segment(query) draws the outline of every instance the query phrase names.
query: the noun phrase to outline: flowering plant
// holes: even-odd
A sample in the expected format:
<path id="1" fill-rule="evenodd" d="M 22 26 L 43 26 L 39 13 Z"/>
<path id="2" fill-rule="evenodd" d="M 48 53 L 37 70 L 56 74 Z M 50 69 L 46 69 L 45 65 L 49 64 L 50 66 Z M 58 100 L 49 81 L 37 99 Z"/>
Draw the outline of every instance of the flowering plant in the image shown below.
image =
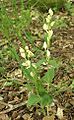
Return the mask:
<path id="1" fill-rule="evenodd" d="M 35 56 L 34 55 L 29 49 L 28 46 L 25 46 L 24 51 L 23 48 L 19 48 L 21 49 L 19 50 L 21 55 L 22 58 L 23 56 L 24 62 L 20 65 L 22 65 L 22 69 L 23 73 L 25 76 L 27 80 L 27 84 L 26 85 L 28 89 L 29 92 L 28 97 L 28 106 L 36 105 L 38 102 L 43 110 L 44 106 L 45 107 L 47 108 L 47 113 L 48 115 L 48 107 L 53 101 L 52 90 L 50 90 L 52 86 L 52 82 L 55 74 L 55 68 L 57 68 L 57 64 L 55 60 L 51 60 L 49 48 L 50 44 L 50 40 L 52 37 L 53 33 L 52 28 L 55 22 L 53 21 L 52 20 L 53 12 L 50 8 L 49 11 L 49 13 L 46 19 L 46 23 L 43 25 L 43 29 L 44 29 L 47 35 L 47 38 L 45 42 L 44 40 L 43 48 L 45 49 L 45 53 L 46 53 L 44 57 L 45 58 L 40 59 L 37 63 L 34 63 L 29 59 Z M 45 65 L 46 68 L 47 66 L 47 72 L 43 73 L 45 74 L 41 76 L 41 72 L 43 71 Z"/>
<path id="2" fill-rule="evenodd" d="M 46 19 L 46 23 L 43 25 L 43 29 L 44 29 L 47 35 L 46 40 L 47 41 L 44 41 L 43 47 L 45 51 L 41 51 L 45 53 L 43 57 L 36 62 L 33 62 L 32 59 L 33 58 L 35 57 L 35 54 L 30 50 L 28 46 L 24 45 L 23 46 L 19 48 L 19 52 L 21 57 L 21 60 L 19 60 L 19 57 L 17 57 L 17 53 L 15 51 L 15 55 L 18 61 L 21 61 L 19 63 L 23 73 L 23 76 L 26 78 L 27 82 L 26 80 L 26 85 L 24 86 L 26 86 L 29 93 L 28 94 L 28 99 L 27 104 L 28 106 L 32 106 L 38 104 L 40 104 L 41 110 L 42 108 L 43 112 L 45 112 L 44 109 L 45 107 L 47 110 L 47 114 L 49 114 L 48 112 L 48 108 L 51 104 L 53 101 L 53 94 L 56 88 L 55 87 L 52 83 L 52 82 L 54 78 L 55 73 L 55 69 L 59 68 L 57 63 L 54 59 L 52 61 L 49 49 L 50 45 L 50 39 L 52 38 L 53 32 L 52 28 L 54 24 L 54 21 L 52 21 L 53 12 L 50 8 L 49 11 L 48 15 Z M 44 71 L 46 67 L 46 71 L 44 73 Z"/>
<path id="3" fill-rule="evenodd" d="M 53 16 L 53 12 L 52 9 L 49 9 L 48 16 L 46 18 L 46 22 L 43 26 L 44 31 L 45 29 L 46 35 L 46 42 L 45 40 L 44 45 L 45 50 L 47 45 L 47 48 L 51 47 L 50 46 L 50 41 L 52 37 L 53 33 L 52 27 L 54 26 L 55 21 L 52 20 Z M 45 41 L 46 43 L 46 44 L 45 46 Z"/>

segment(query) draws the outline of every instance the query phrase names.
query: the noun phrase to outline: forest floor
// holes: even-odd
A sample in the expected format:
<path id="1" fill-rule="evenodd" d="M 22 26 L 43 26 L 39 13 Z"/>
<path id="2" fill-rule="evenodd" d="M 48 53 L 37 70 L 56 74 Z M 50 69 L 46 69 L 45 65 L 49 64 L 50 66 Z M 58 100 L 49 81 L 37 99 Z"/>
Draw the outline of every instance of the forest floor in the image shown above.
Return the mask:
<path id="1" fill-rule="evenodd" d="M 69 16 L 65 13 L 61 13 L 60 11 L 59 15 L 61 16 L 65 16 L 66 17 L 67 25 L 66 27 L 58 28 L 54 29 L 54 34 L 50 49 L 51 55 L 52 57 L 56 58 L 61 61 L 61 63 L 60 67 L 56 73 L 54 80 L 54 82 L 57 86 L 58 82 L 60 83 L 63 82 L 65 86 L 62 88 L 63 90 L 60 94 L 55 97 L 55 104 L 49 108 L 49 116 L 51 117 L 45 116 L 43 115 L 39 106 L 31 107 L 27 107 L 26 102 L 28 95 L 26 88 L 24 86 L 25 82 L 23 76 L 22 78 L 22 74 L 19 69 L 16 61 L 10 59 L 9 58 L 7 63 L 5 63 L 5 66 L 7 69 L 5 73 L 1 74 L 0 81 L 0 120 L 59 120 L 61 119 L 57 116 L 57 113 L 58 111 L 61 117 L 63 113 L 63 118 L 60 120 L 70 120 L 74 120 L 74 89 L 72 92 L 71 87 L 74 87 L 74 47 L 74 17 Z M 42 24 L 40 19 L 40 15 L 37 16 L 39 17 L 34 17 L 30 26 L 29 31 L 31 32 L 35 39 L 35 45 L 38 46 L 42 44 L 43 40 L 43 35 Z M 7 81 L 15 81 L 12 85 L 8 86 L 5 85 Z M 4 44 L 3 48 L 3 50 L 5 46 Z M 66 90 L 66 86 L 67 84 L 67 88 Z M 14 44 L 16 41 L 15 39 Z M 38 55 L 37 57 L 39 57 Z M 25 38 L 25 35 L 24 36 Z"/>

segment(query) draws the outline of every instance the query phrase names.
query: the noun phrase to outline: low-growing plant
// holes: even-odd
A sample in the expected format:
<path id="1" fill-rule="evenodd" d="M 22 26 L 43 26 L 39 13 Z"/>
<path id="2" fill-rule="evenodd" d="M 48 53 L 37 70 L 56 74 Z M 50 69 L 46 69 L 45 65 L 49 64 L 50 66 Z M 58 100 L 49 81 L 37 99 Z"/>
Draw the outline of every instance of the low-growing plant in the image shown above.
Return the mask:
<path id="1" fill-rule="evenodd" d="M 43 11 L 43 12 L 48 10 L 49 8 L 49 7 L 53 9 L 58 10 L 62 8 L 63 6 L 64 8 L 64 4 L 65 4 L 67 0 L 42 0 L 44 1 L 36 0 L 29 0 L 28 3 L 28 5 L 32 7 L 36 7 L 40 10 Z"/>
<path id="2" fill-rule="evenodd" d="M 52 103 L 54 98 L 54 94 L 56 93 L 58 92 L 55 92 L 59 90 L 59 86 L 56 86 L 52 83 L 55 75 L 55 71 L 57 70 L 59 66 L 57 61 L 56 60 L 51 58 L 51 55 L 49 50 L 51 41 L 53 34 L 53 30 L 55 22 L 55 21 L 53 18 L 53 13 L 52 9 L 49 9 L 49 11 L 44 24 L 43 27 L 44 32 L 45 30 L 45 37 L 42 49 L 42 52 L 44 52 L 44 56 L 43 54 L 42 59 L 40 58 L 37 62 L 33 62 L 32 57 L 33 59 L 36 57 L 35 55 L 26 44 L 27 43 L 23 40 L 22 33 L 24 29 L 29 21 L 30 17 L 30 11 L 28 10 L 24 10 L 23 5 L 23 1 L 21 0 L 21 11 L 19 16 L 18 14 L 16 4 L 17 3 L 13 1 L 13 11 L 16 11 L 14 12 L 12 17 L 8 16 L 8 14 L 5 8 L 4 4 L 2 4 L 1 9 L 1 23 L 2 21 L 1 30 L 2 34 L 8 39 L 9 49 L 11 52 L 11 56 L 12 54 L 13 59 L 17 60 L 18 63 L 23 73 L 23 75 L 26 79 L 26 81 L 25 88 L 26 86 L 29 93 L 28 94 L 28 98 L 27 105 L 29 106 L 33 106 L 39 104 L 44 114 L 45 114 L 45 107 L 47 112 L 46 114 L 49 115 L 48 108 Z M 10 42 L 11 40 L 11 33 L 12 35 L 12 36 L 17 37 L 21 42 L 22 46 L 19 47 L 19 51 L 16 51 L 15 46 Z M 13 82 L 7 82 L 6 81 L 5 86 L 9 86 L 13 85 Z M 26 36 L 30 38 L 28 35 L 28 34 L 25 33 Z M 30 44 L 32 44 L 31 41 Z M 33 47 L 32 49 L 34 50 Z"/>
<path id="3" fill-rule="evenodd" d="M 49 9 L 48 14 L 45 20 L 45 22 L 43 26 L 43 30 L 45 31 L 45 35 L 44 42 L 41 49 L 41 52 L 44 53 L 42 57 L 42 60 L 41 58 L 36 61 L 38 62 L 34 62 L 34 60 L 36 57 L 35 52 L 33 52 L 34 48 L 33 47 L 31 51 L 28 45 L 27 47 L 25 40 L 24 42 L 24 40 L 22 36 L 22 31 L 23 33 L 25 26 L 26 28 L 28 21 L 29 23 L 30 15 L 30 11 L 28 10 L 24 10 L 23 1 L 24 0 L 21 0 L 21 11 L 19 16 L 18 14 L 16 4 L 16 0 L 14 0 L 12 1 L 13 7 L 13 15 L 12 17 L 8 16 L 8 15 L 5 8 L 4 4 L 2 2 L 1 9 L 1 27 L 0 29 L 2 33 L 9 41 L 8 40 L 9 45 L 9 49 L 11 52 L 12 58 L 16 60 L 18 63 L 21 70 L 22 70 L 23 76 L 26 80 L 26 84 L 24 86 L 27 88 L 28 92 L 28 96 L 27 105 L 31 107 L 31 106 L 35 106 L 38 104 L 39 104 L 41 108 L 43 113 L 49 115 L 49 109 L 48 111 L 49 106 L 53 103 L 55 95 L 59 94 L 59 93 L 63 88 L 61 83 L 57 85 L 56 86 L 53 82 L 55 75 L 56 70 L 58 69 L 59 65 L 57 60 L 53 58 L 51 58 L 51 54 L 49 50 L 49 49 L 51 45 L 51 41 L 53 34 L 53 30 L 56 20 L 53 19 L 53 13 L 52 9 Z M 18 38 L 21 42 L 21 44 L 18 49 L 19 50 L 16 50 L 14 45 L 12 44 L 10 44 L 11 36 L 12 33 L 12 36 L 18 37 Z M 8 81 L 3 85 L 6 86 L 17 86 L 19 85 L 15 80 L 13 81 Z M 32 44 L 31 37 L 30 39 L 29 34 L 25 33 L 25 36 L 29 39 L 28 43 L 30 40 L 30 44 Z M 74 87 L 74 81 L 71 86 L 73 89 Z M 2 70 L 2 68 L 0 68 L 1 72 Z M 40 54 L 41 56 L 41 53 Z"/>
<path id="4" fill-rule="evenodd" d="M 31 20 L 30 11 L 31 10 L 27 9 L 25 11 L 24 5 L 24 1 L 22 0 L 20 0 L 20 6 L 18 11 L 18 8 L 16 0 L 12 0 L 10 5 L 12 6 L 7 7 L 7 3 L 6 5 L 4 1 L 1 2 L 0 18 L 1 23 L 0 26 L 0 30 L 4 38 L 5 37 L 9 42 L 8 41 L 9 45 L 11 40 L 13 40 L 10 38 L 16 38 L 17 36 L 20 41 L 24 41 L 23 40 L 23 37 L 22 40 L 21 40 L 21 36 L 23 32 L 25 29 L 26 28 L 27 28 Z"/>
<path id="5" fill-rule="evenodd" d="M 55 27 L 53 28 L 59 28 L 59 29 L 63 28 L 67 28 L 68 26 L 68 24 L 65 16 L 62 17 L 56 16 L 57 19 L 55 21 Z"/>
<path id="6" fill-rule="evenodd" d="M 23 75 L 26 79 L 27 84 L 25 85 L 27 88 L 29 93 L 28 94 L 28 99 L 27 104 L 28 106 L 32 106 L 38 104 L 40 105 L 41 109 L 42 109 L 44 114 L 45 114 L 45 110 L 44 108 L 46 108 L 47 109 L 47 113 L 46 114 L 50 114 L 48 113 L 48 107 L 52 104 L 54 97 L 55 91 L 58 90 L 58 86 L 57 88 L 54 84 L 52 84 L 55 74 L 55 70 L 58 69 L 59 65 L 58 65 L 56 60 L 55 59 L 51 59 L 50 51 L 49 51 L 51 40 L 53 34 L 53 30 L 52 30 L 54 26 L 55 21 L 53 19 L 53 12 L 50 8 L 48 14 L 48 15 L 45 22 L 43 26 L 43 28 L 45 32 L 45 37 L 42 50 L 43 49 L 42 53 L 44 50 L 44 55 L 42 56 L 42 60 L 41 58 L 36 62 L 35 63 L 32 61 L 32 57 L 34 59 L 36 57 L 35 55 L 29 48 L 26 44 L 27 43 L 23 40 L 22 33 L 24 29 L 24 27 L 26 27 L 28 22 L 30 18 L 30 11 L 28 10 L 24 10 L 23 6 L 20 15 L 19 17 L 17 10 L 16 3 L 17 2 L 13 2 L 13 11 L 16 11 L 14 12 L 13 13 L 13 17 L 8 16 L 7 12 L 3 3 L 2 2 L 1 11 L 1 22 L 2 24 L 0 29 L 3 35 L 8 39 L 9 49 L 11 52 L 11 56 L 12 54 L 13 59 L 17 60 L 18 63 L 23 73 Z M 21 42 L 22 46 L 19 47 L 19 51 L 16 51 L 15 46 L 10 42 L 11 40 L 11 34 L 15 37 L 17 36 L 18 38 Z M 10 82 L 6 82 L 5 86 L 10 86 L 14 83 Z M 21 0 L 21 3 L 23 3 L 23 1 Z M 28 36 L 28 34 L 25 35 Z M 46 71 L 45 68 L 45 66 L 46 67 Z M 24 4 L 20 4 L 22 5 Z M 30 43 L 31 45 L 31 42 Z M 44 71 L 45 70 L 45 73 Z"/>
<path id="7" fill-rule="evenodd" d="M 3 23 L 2 30 L 6 29 L 7 31 L 5 35 L 7 39 L 8 37 L 9 41 L 11 37 L 9 36 L 11 32 L 9 31 L 10 27 L 10 26 L 14 25 L 13 33 L 14 32 L 16 31 L 16 36 L 18 37 L 22 44 L 19 48 L 19 51 L 16 50 L 16 46 L 12 45 L 14 44 L 9 44 L 9 49 L 11 52 L 12 58 L 16 60 L 18 63 L 18 64 L 22 71 L 23 75 L 26 79 L 26 82 L 25 87 L 27 88 L 28 92 L 28 98 L 27 105 L 31 107 L 32 106 L 37 106 L 35 105 L 39 104 L 41 108 L 43 113 L 49 115 L 48 108 L 52 103 L 54 98 L 54 95 L 58 89 L 59 88 L 52 83 L 54 78 L 56 69 L 58 69 L 59 66 L 57 61 L 55 59 L 51 59 L 50 51 L 49 51 L 51 40 L 53 34 L 53 30 L 52 30 L 54 26 L 55 21 L 53 19 L 53 12 L 50 8 L 49 10 L 48 15 L 46 18 L 46 20 L 43 26 L 44 32 L 45 30 L 45 37 L 42 49 L 43 49 L 42 52 L 44 52 L 43 58 L 36 61 L 38 62 L 33 62 L 32 58 L 34 59 L 36 57 L 35 55 L 26 44 L 27 43 L 23 40 L 22 33 L 21 35 L 23 27 L 20 26 L 23 24 L 21 19 L 18 23 L 12 20 L 12 23 L 15 23 L 13 24 L 9 24 L 9 19 L 7 23 L 6 23 L 2 21 Z M 9 86 L 13 84 L 12 82 L 6 82 L 6 86 Z M 47 113 L 45 113 L 45 108 L 47 109 Z M 6 15 L 4 15 L 5 17 L 6 19 Z M 1 19 L 4 20 L 4 18 Z M 25 35 L 28 36 L 28 34 Z M 3 13 L 2 16 L 3 18 Z M 46 66 L 46 71 L 45 69 Z M 31 45 L 31 42 L 30 43 Z"/>
<path id="8" fill-rule="evenodd" d="M 16 55 L 18 60 L 18 55 L 13 53 L 16 53 L 14 52 L 15 50 L 13 46 L 14 39 L 15 41 L 16 39 L 16 38 L 20 40 L 23 46 L 23 42 L 25 45 L 25 42 L 22 36 L 23 33 L 26 28 L 27 28 L 31 21 L 30 10 L 31 9 L 25 9 L 24 6 L 24 1 L 22 0 L 20 0 L 20 5 L 19 7 L 16 0 L 12 0 L 8 1 L 0 1 L 0 34 L 2 37 L 1 36 L 0 47 L 0 72 L 2 76 L 2 72 L 4 74 L 6 70 L 5 65 L 8 57 L 7 57 L 8 55 L 11 59 L 11 55 L 10 57 L 9 52 L 11 49 L 12 51 L 13 54 L 12 54 L 14 57 L 14 59 Z M 6 49 L 5 47 L 6 45 Z"/>
<path id="9" fill-rule="evenodd" d="M 54 76 L 55 76 L 55 71 L 58 67 L 57 62 L 54 60 L 48 60 L 48 55 L 46 60 L 46 58 L 43 58 L 36 63 L 32 63 L 30 60 L 26 60 L 21 64 L 21 68 L 23 72 L 23 74 L 27 80 L 27 82 L 26 86 L 29 92 L 28 97 L 28 106 L 32 106 L 37 104 L 38 102 L 43 110 L 44 110 L 45 106 L 47 109 L 47 115 L 48 113 L 48 106 L 51 105 L 52 101 L 53 103 L 53 92 L 55 91 L 56 87 L 52 84 Z M 42 73 L 45 66 L 47 66 L 47 72 L 44 72 L 44 75 L 41 76 L 41 71 Z"/>
<path id="10" fill-rule="evenodd" d="M 71 14 L 72 4 L 71 0 L 67 0 L 67 1 L 64 5 L 66 11 L 70 14 Z"/>
<path id="11" fill-rule="evenodd" d="M 25 78 L 26 78 L 27 84 L 25 85 L 27 88 L 29 93 L 28 94 L 28 98 L 27 105 L 30 106 L 34 106 L 38 104 L 39 104 L 44 114 L 45 114 L 45 108 L 47 109 L 47 113 L 46 114 L 50 114 L 48 113 L 48 107 L 52 104 L 54 97 L 54 96 L 56 89 L 59 89 L 53 84 L 52 84 L 55 74 L 55 70 L 58 69 L 59 65 L 57 61 L 55 59 L 51 59 L 50 50 L 49 52 L 50 45 L 50 41 L 52 37 L 53 33 L 53 30 L 52 29 L 54 25 L 55 21 L 53 21 L 53 11 L 50 9 L 48 13 L 48 15 L 45 22 L 43 26 L 43 28 L 46 33 L 45 38 L 46 38 L 43 44 L 43 49 L 42 53 L 44 50 L 44 57 L 43 55 L 41 60 L 40 58 L 37 62 L 33 62 L 32 59 L 32 58 L 34 59 L 36 57 L 34 53 L 29 49 L 29 47 L 24 44 L 25 45 L 21 45 L 23 46 L 19 48 L 19 53 L 22 58 L 20 60 L 20 58 L 15 49 L 16 48 L 11 48 L 11 53 L 13 53 L 13 57 L 17 60 L 22 71 Z M 44 72 L 44 71 L 46 67 L 46 72 Z M 13 51 L 15 52 L 12 52 Z"/>
<path id="12" fill-rule="evenodd" d="M 35 50 L 34 52 L 35 47 L 30 50 L 31 48 L 28 47 L 22 36 L 25 26 L 26 28 L 28 21 L 30 18 L 30 11 L 28 10 L 25 11 L 23 7 L 23 6 L 19 17 L 18 15 L 16 6 L 16 2 L 12 2 L 14 3 L 13 6 L 15 12 L 13 12 L 13 16 L 15 16 L 16 17 L 12 17 L 8 16 L 8 15 L 2 3 L 1 10 L 1 20 L 2 24 L 0 29 L 5 38 L 8 39 L 9 49 L 11 53 L 13 59 L 17 61 L 20 68 L 22 70 L 23 76 L 26 80 L 26 84 L 24 86 L 27 88 L 28 94 L 27 106 L 30 106 L 28 107 L 39 105 L 44 115 L 46 114 L 49 115 L 49 111 L 48 108 L 50 107 L 54 100 L 55 95 L 58 95 L 60 91 L 62 91 L 63 88 L 61 84 L 55 85 L 53 82 L 55 75 L 56 70 L 58 69 L 59 65 L 57 60 L 53 58 L 51 58 L 51 54 L 49 50 L 49 49 L 51 45 L 51 41 L 53 34 L 53 29 L 55 25 L 56 19 L 55 21 L 53 17 L 53 13 L 52 9 L 49 9 L 48 14 L 45 20 L 45 22 L 43 26 L 43 29 L 45 32 L 44 42 L 41 49 L 40 48 L 40 52 L 44 53 L 42 57 L 42 60 L 41 58 L 36 61 L 38 62 L 34 62 L 35 57 L 36 59 Z M 12 37 L 11 36 L 12 33 L 12 36 L 16 37 L 20 40 L 21 44 L 18 49 L 20 50 L 16 50 L 15 45 L 10 42 Z M 3 86 L 4 87 L 12 86 L 19 87 L 19 83 L 17 83 L 17 81 L 13 80 L 15 81 L 6 81 Z M 29 33 L 25 32 L 25 35 L 29 41 L 33 48 L 33 43 L 31 39 L 32 39 Z M 1 72 L 3 71 L 3 67 L 0 68 Z M 38 50 L 38 49 L 39 48 L 35 49 Z M 22 3 L 24 2 L 20 2 Z M 22 5 L 24 4 L 20 4 Z M 6 22 L 5 20 L 6 18 Z"/>

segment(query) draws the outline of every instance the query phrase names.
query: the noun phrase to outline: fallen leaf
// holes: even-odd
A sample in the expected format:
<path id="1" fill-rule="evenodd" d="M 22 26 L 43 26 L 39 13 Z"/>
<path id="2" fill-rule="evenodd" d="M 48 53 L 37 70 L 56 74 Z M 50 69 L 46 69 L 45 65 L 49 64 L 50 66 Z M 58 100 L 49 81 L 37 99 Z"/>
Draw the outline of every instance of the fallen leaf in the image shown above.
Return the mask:
<path id="1" fill-rule="evenodd" d="M 4 98 L 0 96 L 0 101 L 4 100 L 2 99 Z"/>
<path id="2" fill-rule="evenodd" d="M 30 115 L 26 113 L 27 114 L 25 114 L 21 117 L 25 120 L 33 120 Z"/>
<path id="3" fill-rule="evenodd" d="M 55 117 L 54 114 L 50 116 L 46 116 L 42 119 L 45 120 L 54 120 Z"/>
<path id="4" fill-rule="evenodd" d="M 57 113 L 56 114 L 59 119 L 62 120 L 63 118 L 63 109 L 59 107 L 58 106 Z"/>
<path id="5" fill-rule="evenodd" d="M 0 116 L 0 120 L 9 120 L 9 118 L 7 114 L 1 114 Z"/>
<path id="6" fill-rule="evenodd" d="M 5 108 L 5 105 L 0 103 L 0 111 L 3 111 L 1 110 Z"/>

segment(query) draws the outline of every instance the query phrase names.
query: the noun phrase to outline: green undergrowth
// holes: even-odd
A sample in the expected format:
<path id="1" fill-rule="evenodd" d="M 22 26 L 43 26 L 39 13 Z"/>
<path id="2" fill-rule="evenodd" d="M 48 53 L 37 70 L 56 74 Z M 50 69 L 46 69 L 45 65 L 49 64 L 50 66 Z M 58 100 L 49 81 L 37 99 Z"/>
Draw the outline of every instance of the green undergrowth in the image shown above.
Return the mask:
<path id="1" fill-rule="evenodd" d="M 58 85 L 54 84 L 54 80 L 56 73 L 56 71 L 58 71 L 61 62 L 58 59 L 51 57 L 51 52 L 50 50 L 51 44 L 53 37 L 54 32 L 53 31 L 55 27 L 59 27 L 58 28 L 62 27 L 62 25 L 64 21 L 63 17 L 60 21 L 60 19 L 54 18 L 54 13 L 51 8 L 48 11 L 47 15 L 44 19 L 43 28 L 42 28 L 44 32 L 44 38 L 42 42 L 40 47 L 36 47 L 31 35 L 31 33 L 25 31 L 28 30 L 31 20 L 32 17 L 30 13 L 30 9 L 25 9 L 23 0 L 20 0 L 20 4 L 15 2 L 17 1 L 15 0 L 11 0 L 13 1 L 8 4 L 10 6 L 8 10 L 6 6 L 6 5 L 7 4 L 2 1 L 1 4 L 1 11 L 0 9 L 1 20 L 0 31 L 4 40 L 6 39 L 7 43 L 6 44 L 4 43 L 0 46 L 4 48 L 5 44 L 6 45 L 5 49 L 2 50 L 1 48 L 0 52 L 1 52 L 0 57 L 1 60 L 0 63 L 1 64 L 0 71 L 1 74 L 6 71 L 5 67 L 3 67 L 3 64 L 6 62 L 7 65 L 8 61 L 14 60 L 15 61 L 18 63 L 18 67 L 22 72 L 23 76 L 26 80 L 26 84 L 23 86 L 26 87 L 28 92 L 28 96 L 27 105 L 31 107 L 31 106 L 35 106 L 38 104 L 39 104 L 44 115 L 48 115 L 48 107 L 54 102 L 55 96 L 59 95 L 62 91 L 69 87 L 69 88 L 73 89 L 74 85 L 73 81 L 70 87 L 66 84 L 62 82 L 57 84 Z M 14 86 L 16 87 L 20 85 L 14 80 L 15 81 L 6 81 L 4 85 L 4 87 L 6 86 L 11 87 L 9 86 Z M 23 34 L 25 34 L 26 39 L 24 39 Z M 38 58 L 37 54 L 41 55 Z M 65 24 L 63 25 L 64 27 L 65 25 Z M 46 111 L 45 109 L 46 107 Z"/>
<path id="2" fill-rule="evenodd" d="M 56 8 L 58 10 L 63 7 L 64 7 L 64 2 L 65 4 L 66 0 L 51 0 L 53 1 L 49 0 L 42 0 L 44 1 L 36 0 L 29 0 L 28 4 L 33 7 L 37 7 L 39 9 L 43 11 L 45 11 L 49 9 L 49 7 Z"/>

